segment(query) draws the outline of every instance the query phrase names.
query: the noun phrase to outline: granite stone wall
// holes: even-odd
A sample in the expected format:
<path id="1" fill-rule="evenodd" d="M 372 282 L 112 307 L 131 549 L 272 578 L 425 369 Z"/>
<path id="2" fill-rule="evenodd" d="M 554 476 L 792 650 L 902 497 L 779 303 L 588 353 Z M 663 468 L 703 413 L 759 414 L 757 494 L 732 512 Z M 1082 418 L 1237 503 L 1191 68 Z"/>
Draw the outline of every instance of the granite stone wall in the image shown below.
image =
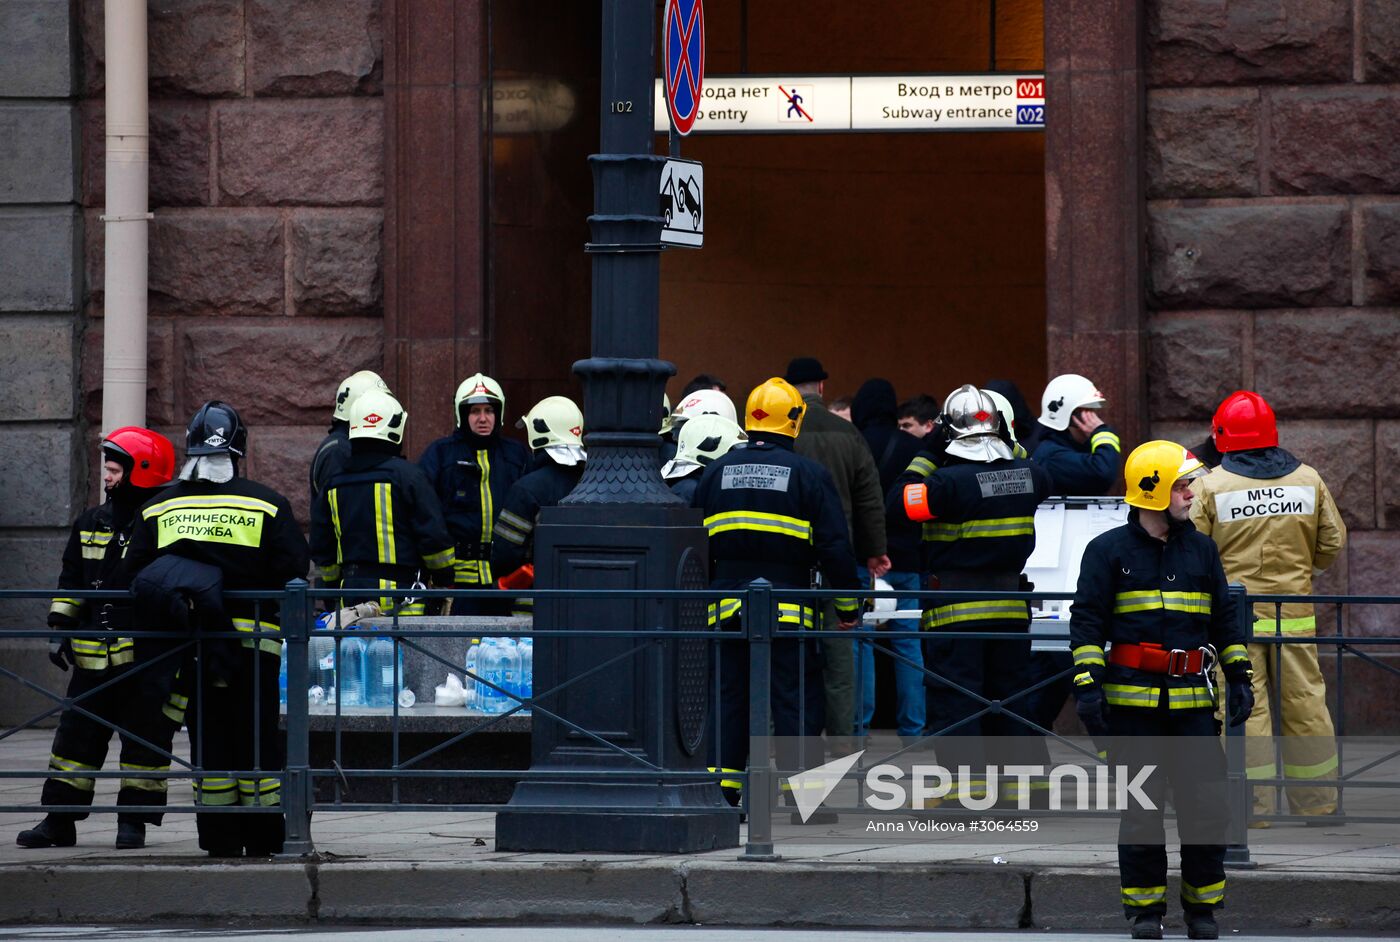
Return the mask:
<path id="1" fill-rule="evenodd" d="M 1268 398 L 1280 415 L 1281 443 L 1320 470 L 1337 499 L 1352 535 L 1349 549 L 1318 586 L 1323 591 L 1395 595 L 1400 555 L 1400 495 L 1391 487 L 1400 457 L 1400 273 L 1400 5 L 1384 0 L 1155 0 L 1149 3 L 1145 150 L 1148 205 L 1149 411 L 1155 433 L 1191 444 L 1204 438 L 1215 404 L 1236 387 L 1255 388 Z M 1345 617 L 1353 632 L 1400 634 L 1400 612 L 1377 607 Z"/>
<path id="2" fill-rule="evenodd" d="M 74 5 L 67 0 L 6 0 L 0 3 L 0 447 L 0 589 L 53 585 L 69 525 L 83 498 L 85 468 L 78 459 L 82 434 L 76 385 L 82 264 L 82 217 L 78 205 L 78 123 Z M 44 641 L 0 637 L 0 662 L 38 681 L 59 687 L 62 676 L 47 663 Z M 39 600 L 0 601 L 0 628 L 42 628 L 48 603 Z M 0 682 L 0 723 L 13 711 L 36 712 L 49 703 L 6 680 Z"/>
<path id="3" fill-rule="evenodd" d="M 383 183 L 382 35 L 379 0 L 164 0 L 149 7 L 152 226 L 150 235 L 149 302 L 150 368 L 147 420 L 183 445 L 183 423 L 205 398 L 223 398 L 235 404 L 251 427 L 247 473 L 288 495 L 303 525 L 308 517 L 306 478 L 311 453 L 325 430 L 336 385 L 349 372 L 383 365 Z M 103 23 L 101 0 L 82 0 L 79 33 L 83 81 L 81 197 L 87 220 L 81 409 L 89 424 L 100 420 L 103 232 L 96 220 L 104 204 Z"/>

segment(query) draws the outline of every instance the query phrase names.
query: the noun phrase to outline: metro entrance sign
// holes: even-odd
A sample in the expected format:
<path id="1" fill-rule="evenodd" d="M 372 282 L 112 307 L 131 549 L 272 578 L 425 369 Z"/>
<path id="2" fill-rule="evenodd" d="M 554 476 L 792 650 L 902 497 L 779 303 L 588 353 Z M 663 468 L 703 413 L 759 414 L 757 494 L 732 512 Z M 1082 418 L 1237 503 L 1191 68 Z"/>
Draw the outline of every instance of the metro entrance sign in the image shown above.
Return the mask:
<path id="1" fill-rule="evenodd" d="M 689 134 L 701 110 L 705 52 L 703 0 L 667 0 L 663 29 L 665 54 L 665 109 L 655 109 L 658 119 L 669 111 L 670 120 L 681 135 Z"/>
<path id="2" fill-rule="evenodd" d="M 972 74 L 708 76 L 692 122 L 696 133 L 817 133 L 1002 130 L 1007 131 L 1043 131 L 1046 119 L 1045 82 L 1043 74 L 976 73 Z M 656 82 L 656 133 L 667 131 L 661 81 Z"/>

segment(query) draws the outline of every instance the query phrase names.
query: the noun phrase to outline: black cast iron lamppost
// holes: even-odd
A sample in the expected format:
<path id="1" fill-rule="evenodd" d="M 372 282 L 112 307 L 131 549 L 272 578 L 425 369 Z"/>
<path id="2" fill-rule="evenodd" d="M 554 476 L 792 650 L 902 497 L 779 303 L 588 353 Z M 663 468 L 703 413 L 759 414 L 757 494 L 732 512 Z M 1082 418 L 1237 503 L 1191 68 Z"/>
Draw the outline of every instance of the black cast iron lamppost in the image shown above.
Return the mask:
<path id="1" fill-rule="evenodd" d="M 601 152 L 588 158 L 596 187 L 588 252 L 592 257 L 592 356 L 573 367 L 583 380 L 587 467 L 578 486 L 558 507 L 544 510 L 535 532 L 537 589 L 704 589 L 707 585 L 705 534 L 700 515 L 675 497 L 659 477 L 658 432 L 664 385 L 676 368 L 658 357 L 661 227 L 658 190 L 665 157 L 654 154 L 653 105 L 656 23 L 654 0 L 603 0 Z M 497 849 L 526 851 L 691 851 L 738 845 L 738 821 L 711 777 L 647 779 L 649 770 L 704 772 L 708 763 L 709 657 L 707 642 L 585 638 L 536 641 L 535 690 L 542 692 L 581 676 L 543 704 L 588 733 L 535 713 L 532 772 L 587 770 L 618 774 L 583 782 L 534 778 L 518 785 L 509 807 L 497 815 Z M 629 598 L 591 599 L 540 597 L 535 606 L 536 629 L 651 630 L 661 628 L 704 629 L 706 602 Z"/>

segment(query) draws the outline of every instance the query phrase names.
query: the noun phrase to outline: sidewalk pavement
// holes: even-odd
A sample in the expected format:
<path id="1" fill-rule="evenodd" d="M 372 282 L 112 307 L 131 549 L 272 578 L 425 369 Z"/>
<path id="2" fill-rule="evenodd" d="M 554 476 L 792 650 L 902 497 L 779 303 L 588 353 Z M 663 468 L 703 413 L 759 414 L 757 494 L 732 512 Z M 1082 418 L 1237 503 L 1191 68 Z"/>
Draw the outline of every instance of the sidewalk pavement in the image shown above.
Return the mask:
<path id="1" fill-rule="evenodd" d="M 0 923 L 116 923 L 213 920 L 274 924 L 383 921 L 406 923 L 522 922 L 663 923 L 764 926 L 1122 930 L 1113 828 L 1105 822 L 1095 841 L 1037 844 L 1032 834 L 1009 837 L 1003 842 L 959 843 L 942 834 L 916 843 L 873 832 L 868 841 L 835 838 L 822 826 L 776 829 L 778 862 L 742 862 L 736 849 L 689 855 L 524 854 L 495 852 L 492 813 L 316 812 L 313 826 L 315 857 L 268 861 L 214 862 L 199 852 L 192 815 L 171 814 L 163 827 L 150 829 L 145 850 L 115 851 L 116 817 L 98 814 L 81 823 L 76 847 L 33 850 L 16 847 L 12 835 L 38 821 L 39 779 L 0 778 L 0 805 L 35 806 L 35 812 L 0 814 Z M 1338 825 L 1318 830 L 1284 825 L 1249 833 L 1254 870 L 1231 871 L 1222 928 L 1250 933 L 1298 930 L 1400 931 L 1400 825 Z M 0 742 L 0 771 L 44 769 L 52 732 L 26 729 Z M 113 803 L 117 780 L 100 779 L 96 803 Z M 177 802 L 188 802 L 187 785 L 172 785 Z M 1178 877 L 1173 872 L 1169 894 L 1174 911 Z"/>

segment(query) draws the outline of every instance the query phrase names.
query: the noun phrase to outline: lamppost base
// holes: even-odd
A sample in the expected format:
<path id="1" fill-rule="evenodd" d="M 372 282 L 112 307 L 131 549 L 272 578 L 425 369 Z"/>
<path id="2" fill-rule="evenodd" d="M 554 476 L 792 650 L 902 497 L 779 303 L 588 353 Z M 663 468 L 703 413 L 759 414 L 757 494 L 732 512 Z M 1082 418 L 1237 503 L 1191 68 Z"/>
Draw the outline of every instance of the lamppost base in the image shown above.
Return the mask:
<path id="1" fill-rule="evenodd" d="M 729 807 L 713 782 L 674 784 L 598 784 L 581 786 L 577 783 L 521 782 L 507 810 L 496 814 L 496 850 L 524 852 L 694 853 L 739 846 L 739 812 Z M 644 813 L 608 811 L 608 807 L 654 807 L 657 811 Z M 568 807 L 566 803 L 586 801 L 587 807 Z"/>

